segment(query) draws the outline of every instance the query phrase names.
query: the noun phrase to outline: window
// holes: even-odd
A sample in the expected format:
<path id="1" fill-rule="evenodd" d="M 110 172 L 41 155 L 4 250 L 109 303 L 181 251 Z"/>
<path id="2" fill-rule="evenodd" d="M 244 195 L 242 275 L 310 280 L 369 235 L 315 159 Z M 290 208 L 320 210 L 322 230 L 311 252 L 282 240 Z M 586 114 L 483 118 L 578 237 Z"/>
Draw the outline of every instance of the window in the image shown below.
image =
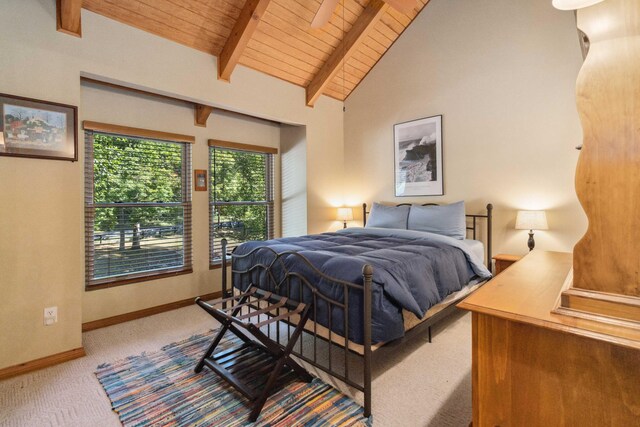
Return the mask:
<path id="1" fill-rule="evenodd" d="M 86 155 L 85 163 L 86 279 L 88 288 L 98 288 L 191 271 L 191 182 L 190 178 L 191 146 L 187 143 L 138 136 L 135 129 L 126 128 L 130 135 L 99 131 L 103 128 L 118 131 L 117 127 L 109 125 L 98 125 L 89 130 L 85 121 Z M 158 137 L 164 137 L 162 133 L 155 133 Z"/>
<path id="2" fill-rule="evenodd" d="M 213 266 L 221 260 L 221 239 L 227 239 L 229 253 L 240 243 L 251 240 L 266 240 L 274 237 L 273 157 L 277 150 L 273 149 L 226 142 L 222 141 L 210 140 L 210 213 L 211 217 L 210 230 L 210 262 Z"/>

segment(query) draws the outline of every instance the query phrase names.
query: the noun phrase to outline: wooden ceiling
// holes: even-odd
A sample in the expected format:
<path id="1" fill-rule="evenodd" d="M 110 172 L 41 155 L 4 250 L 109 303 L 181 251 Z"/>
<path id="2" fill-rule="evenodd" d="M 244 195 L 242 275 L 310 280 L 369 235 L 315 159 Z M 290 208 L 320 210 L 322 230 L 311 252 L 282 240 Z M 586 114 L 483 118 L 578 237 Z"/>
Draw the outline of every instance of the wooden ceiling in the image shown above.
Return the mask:
<path id="1" fill-rule="evenodd" d="M 311 105 L 323 94 L 343 101 L 349 95 L 430 0 L 416 0 L 415 7 L 409 14 L 399 12 L 380 0 L 341 0 L 329 23 L 320 29 L 311 29 L 310 24 L 321 3 L 321 0 L 58 0 L 58 29 L 78 36 L 81 32 L 79 7 L 213 55 L 219 58 L 218 78 L 228 81 L 235 65 L 239 64 L 306 88 L 307 92 L 307 105 Z"/>

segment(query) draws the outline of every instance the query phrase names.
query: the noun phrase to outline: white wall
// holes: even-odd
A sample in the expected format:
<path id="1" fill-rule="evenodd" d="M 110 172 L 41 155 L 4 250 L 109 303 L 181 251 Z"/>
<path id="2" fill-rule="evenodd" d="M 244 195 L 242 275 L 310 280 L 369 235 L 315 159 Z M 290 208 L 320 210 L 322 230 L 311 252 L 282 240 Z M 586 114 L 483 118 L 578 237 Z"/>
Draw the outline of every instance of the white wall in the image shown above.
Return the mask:
<path id="1" fill-rule="evenodd" d="M 282 235 L 286 237 L 303 235 L 307 234 L 307 180 L 306 171 L 307 167 L 306 148 L 306 129 L 302 126 L 281 125 L 281 146 L 282 171 L 281 175 L 282 201 Z"/>
<path id="2" fill-rule="evenodd" d="M 342 199 L 343 104 L 324 97 L 312 108 L 306 107 L 304 89 L 243 67 L 236 68 L 231 85 L 217 80 L 214 57 L 88 12 L 82 11 L 83 38 L 78 38 L 55 32 L 55 0 L 3 0 L 0 4 L 0 92 L 80 106 L 80 118 L 86 115 L 82 104 L 86 101 L 93 120 L 116 121 L 139 127 L 147 126 L 160 130 L 200 135 L 196 152 L 203 152 L 204 131 L 186 129 L 187 111 L 181 112 L 175 123 L 181 129 L 173 129 L 173 123 L 149 118 L 142 111 L 126 114 L 117 110 L 101 110 L 96 104 L 81 96 L 80 75 L 84 74 L 279 121 L 306 126 L 307 162 L 307 191 L 307 225 L 310 232 L 324 231 L 332 226 L 334 212 L 325 206 Z M 0 157 L 0 323 L 0 369 L 81 346 L 81 322 L 102 316 L 141 309 L 216 290 L 208 278 L 217 273 L 200 270 L 186 287 L 179 279 L 164 279 L 128 287 L 84 294 L 83 187 L 83 144 L 80 140 L 79 163 Z M 213 115 L 208 129 L 214 136 L 229 139 L 245 137 L 243 126 L 233 129 L 229 124 L 215 129 L 215 121 L 230 123 L 231 119 Z M 59 321 L 55 326 L 43 327 L 43 308 L 51 305 L 59 306 Z M 207 257 L 203 240 L 198 238 L 194 248 L 194 263 L 201 268 Z M 201 207 L 203 195 L 194 194 L 194 203 Z M 194 157 L 194 168 L 203 165 L 204 159 Z M 202 227 L 203 215 L 198 213 L 196 227 Z M 100 306 L 113 305 L 113 310 Z"/>
<path id="3" fill-rule="evenodd" d="M 347 199 L 396 203 L 410 201 L 447 203 L 465 199 L 470 213 L 481 212 L 488 201 L 495 205 L 494 253 L 503 252 L 521 254 L 526 253 L 526 231 L 514 231 L 516 209 L 547 209 L 550 230 L 535 233 L 538 247 L 549 250 L 570 251 L 586 229 L 586 219 L 576 197 L 573 182 L 578 152 L 573 148 L 581 143 L 582 135 L 575 104 L 575 81 L 582 62 L 573 13 L 556 11 L 548 0 L 432 0 L 423 11 L 347 100 L 345 124 L 345 160 L 346 182 L 354 184 L 348 191 Z M 394 198 L 393 124 L 439 114 L 443 115 L 445 197 Z"/>

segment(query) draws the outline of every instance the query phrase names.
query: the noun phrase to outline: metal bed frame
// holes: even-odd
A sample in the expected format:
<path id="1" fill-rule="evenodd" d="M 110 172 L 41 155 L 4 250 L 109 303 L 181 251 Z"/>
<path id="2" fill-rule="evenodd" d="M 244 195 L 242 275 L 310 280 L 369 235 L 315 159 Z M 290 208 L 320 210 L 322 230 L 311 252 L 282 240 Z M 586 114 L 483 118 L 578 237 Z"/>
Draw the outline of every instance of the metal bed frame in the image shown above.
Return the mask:
<path id="1" fill-rule="evenodd" d="M 307 326 L 291 353 L 299 359 L 312 365 L 364 394 L 364 415 L 368 418 L 371 414 L 372 402 L 372 359 L 373 351 L 371 339 L 372 305 L 372 283 L 373 269 L 371 265 L 364 265 L 362 273 L 362 283 L 352 283 L 328 276 L 317 269 L 305 256 L 293 251 L 278 253 L 268 247 L 259 247 L 244 255 L 231 254 L 232 265 L 231 272 L 234 276 L 246 277 L 250 282 L 259 275 L 267 278 L 267 287 L 263 289 L 296 301 L 310 303 L 312 326 Z M 248 300 L 244 308 L 248 311 L 261 311 L 258 316 L 258 323 L 261 316 L 281 317 L 273 329 L 271 325 L 262 332 L 284 349 L 291 335 L 291 328 L 296 326 L 295 320 L 281 315 L 279 310 L 268 312 L 261 308 L 259 300 Z M 486 219 L 487 265 L 491 272 L 492 240 L 492 204 L 487 204 L 486 214 L 466 215 L 469 223 L 467 229 L 475 240 L 478 235 L 478 219 Z M 361 353 L 350 348 L 349 329 L 349 313 L 352 313 L 350 304 L 360 305 L 363 318 L 363 341 Z M 406 332 L 404 337 L 393 342 L 404 341 L 428 327 L 430 343 L 432 326 L 455 311 L 457 311 L 454 300 L 448 306 Z M 222 239 L 222 298 L 233 300 L 233 292 L 228 285 L 228 276 L 227 241 Z M 269 255 L 269 262 L 255 264 L 245 270 L 233 269 L 233 260 L 248 257 L 261 250 L 261 255 Z M 284 259 L 290 257 L 296 257 L 305 264 L 307 272 L 303 275 L 287 268 Z M 341 287 L 342 295 L 341 301 L 324 294 L 316 284 L 323 280 L 325 289 L 329 287 Z M 334 332 L 333 315 L 335 310 L 343 311 L 343 335 Z M 326 337 L 319 333 L 319 325 L 316 321 L 319 310 L 326 310 L 327 316 Z M 349 364 L 352 358 L 362 358 L 363 362 L 361 376 L 350 372 Z M 363 204 L 363 221 L 366 225 L 367 205 Z M 335 342 L 334 336 L 344 339 L 344 345 Z M 341 359 L 334 362 L 334 358 Z"/>

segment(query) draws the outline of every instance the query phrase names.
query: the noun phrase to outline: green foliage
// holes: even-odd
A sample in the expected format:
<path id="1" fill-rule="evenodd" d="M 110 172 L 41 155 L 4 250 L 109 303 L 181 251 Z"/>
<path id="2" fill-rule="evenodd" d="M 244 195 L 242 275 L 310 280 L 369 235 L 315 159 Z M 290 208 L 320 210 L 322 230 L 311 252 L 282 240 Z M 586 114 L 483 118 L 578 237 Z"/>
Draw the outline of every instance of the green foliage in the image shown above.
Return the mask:
<path id="1" fill-rule="evenodd" d="M 213 171 L 211 178 L 212 199 L 216 202 L 266 202 L 261 205 L 217 205 L 214 214 L 213 222 L 215 241 L 219 242 L 222 237 L 227 238 L 231 244 L 249 240 L 264 240 L 268 238 L 267 220 L 268 212 L 267 202 L 269 193 L 267 175 L 267 166 L 268 158 L 266 154 L 220 149 L 213 149 L 211 156 Z"/>
<path id="2" fill-rule="evenodd" d="M 182 202 L 182 144 L 143 140 L 97 134 L 94 137 L 94 200 L 96 204 L 109 203 L 176 202 Z M 182 210 L 174 207 L 114 207 L 97 209 L 96 214 L 95 229 L 100 231 L 130 229 L 138 222 L 143 227 L 183 224 Z"/>
<path id="3" fill-rule="evenodd" d="M 228 241 L 238 243 L 250 240 L 264 240 L 268 238 L 267 227 L 267 205 L 245 205 L 243 206 L 219 206 L 215 208 L 213 225 L 216 239 L 227 238 Z"/>
<path id="4" fill-rule="evenodd" d="M 215 149 L 212 154 L 214 171 L 212 178 L 213 200 L 226 202 L 235 201 L 266 201 L 267 194 L 266 171 L 266 155 L 264 154 L 229 150 Z"/>

